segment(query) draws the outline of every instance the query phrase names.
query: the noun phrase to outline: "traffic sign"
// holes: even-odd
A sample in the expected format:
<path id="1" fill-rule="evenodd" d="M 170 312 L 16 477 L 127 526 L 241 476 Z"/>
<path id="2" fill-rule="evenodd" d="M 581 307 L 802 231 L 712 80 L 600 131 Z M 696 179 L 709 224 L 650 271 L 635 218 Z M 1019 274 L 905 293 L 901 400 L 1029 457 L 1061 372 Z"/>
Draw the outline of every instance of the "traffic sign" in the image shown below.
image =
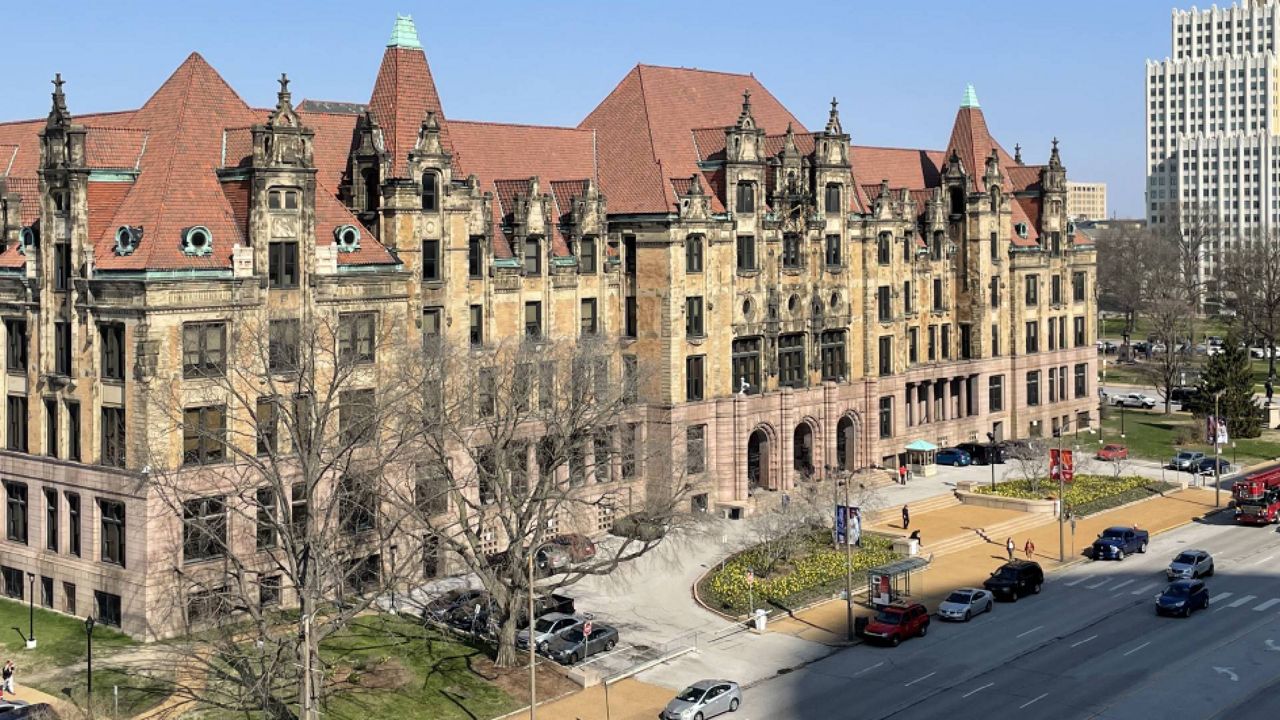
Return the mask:
<path id="1" fill-rule="evenodd" d="M 588 620 L 583 627 L 583 632 L 584 636 L 590 636 L 593 629 L 593 625 L 592 621 Z"/>
<path id="2" fill-rule="evenodd" d="M 753 570 L 748 570 L 745 576 L 746 582 L 748 586 L 753 586 L 755 581 L 755 576 Z"/>

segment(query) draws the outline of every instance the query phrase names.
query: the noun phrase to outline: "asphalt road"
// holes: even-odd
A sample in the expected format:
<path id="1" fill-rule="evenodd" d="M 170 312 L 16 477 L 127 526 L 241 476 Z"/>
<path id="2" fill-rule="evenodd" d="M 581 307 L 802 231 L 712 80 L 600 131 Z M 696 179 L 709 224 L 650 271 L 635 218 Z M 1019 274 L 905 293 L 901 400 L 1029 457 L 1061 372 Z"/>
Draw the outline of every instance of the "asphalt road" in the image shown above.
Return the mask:
<path id="1" fill-rule="evenodd" d="M 1135 719 L 1280 718 L 1280 534 L 1275 529 L 1229 526 L 1225 512 L 1218 524 L 1194 524 L 1154 538 L 1147 554 L 1131 556 L 1122 562 L 1084 563 L 1050 577 L 1042 593 L 998 606 L 967 624 L 932 622 L 927 637 L 912 639 L 898 648 L 858 646 L 748 688 L 740 715 L 747 720 L 829 718 L 920 720 L 939 718 Z M 1210 551 L 1216 559 L 1216 575 L 1208 579 L 1211 607 L 1186 619 L 1155 616 L 1154 597 L 1166 584 L 1163 570 L 1179 550 L 1194 547 Z"/>

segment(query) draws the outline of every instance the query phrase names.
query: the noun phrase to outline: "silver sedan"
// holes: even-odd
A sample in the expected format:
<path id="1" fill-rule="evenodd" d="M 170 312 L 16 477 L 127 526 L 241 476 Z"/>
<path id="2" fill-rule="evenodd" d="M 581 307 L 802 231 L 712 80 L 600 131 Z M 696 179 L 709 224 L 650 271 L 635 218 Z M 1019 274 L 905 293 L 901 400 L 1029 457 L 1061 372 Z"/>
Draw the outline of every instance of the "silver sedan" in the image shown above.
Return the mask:
<path id="1" fill-rule="evenodd" d="M 705 720 L 726 713 L 736 712 L 741 703 L 741 691 L 737 683 L 725 680 L 702 680 L 688 687 L 668 703 L 660 716 L 660 720 Z"/>
<path id="2" fill-rule="evenodd" d="M 1210 553 L 1206 551 L 1194 549 L 1180 551 L 1165 572 L 1169 580 L 1186 579 L 1193 579 L 1214 575 L 1214 561 Z"/>
<path id="3" fill-rule="evenodd" d="M 967 621 L 973 616 L 985 612 L 989 612 L 993 609 L 994 601 L 991 592 L 984 589 L 972 588 L 961 588 L 951 592 L 944 602 L 940 605 L 937 613 L 939 618 L 948 620 Z"/>

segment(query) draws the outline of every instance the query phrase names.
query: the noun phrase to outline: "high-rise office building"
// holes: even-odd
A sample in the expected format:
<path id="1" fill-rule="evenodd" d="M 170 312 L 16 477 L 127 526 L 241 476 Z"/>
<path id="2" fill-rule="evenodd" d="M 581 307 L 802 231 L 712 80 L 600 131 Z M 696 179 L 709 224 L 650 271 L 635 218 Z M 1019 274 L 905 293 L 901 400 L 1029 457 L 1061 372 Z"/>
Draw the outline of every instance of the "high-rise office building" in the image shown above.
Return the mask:
<path id="1" fill-rule="evenodd" d="M 1081 182 L 1067 181 L 1067 214 L 1071 219 L 1095 221 L 1107 219 L 1107 184 L 1100 182 Z"/>
<path id="2" fill-rule="evenodd" d="M 1241 241 L 1280 227 L 1280 151 L 1276 150 L 1280 126 L 1280 77 L 1275 40 L 1280 22 L 1280 0 L 1251 0 L 1229 7 L 1172 11 L 1172 55 L 1161 61 L 1147 61 L 1145 80 L 1147 176 L 1147 219 L 1153 224 L 1173 224 L 1183 217 L 1194 223 L 1212 222 L 1218 226 L 1201 265 L 1209 276 L 1223 253 Z"/>

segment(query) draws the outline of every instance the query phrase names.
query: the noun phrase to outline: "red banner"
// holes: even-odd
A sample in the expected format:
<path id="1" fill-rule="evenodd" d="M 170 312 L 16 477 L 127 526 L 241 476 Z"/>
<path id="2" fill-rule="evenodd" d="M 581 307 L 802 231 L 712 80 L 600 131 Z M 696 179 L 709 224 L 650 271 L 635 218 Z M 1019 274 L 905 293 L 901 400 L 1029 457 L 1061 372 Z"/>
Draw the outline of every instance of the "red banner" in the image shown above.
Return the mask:
<path id="1" fill-rule="evenodd" d="M 1061 450 L 1054 448 L 1049 449 L 1050 463 L 1050 476 L 1051 480 L 1058 481 L 1065 483 L 1071 483 L 1074 478 L 1073 451 L 1069 450 Z"/>

